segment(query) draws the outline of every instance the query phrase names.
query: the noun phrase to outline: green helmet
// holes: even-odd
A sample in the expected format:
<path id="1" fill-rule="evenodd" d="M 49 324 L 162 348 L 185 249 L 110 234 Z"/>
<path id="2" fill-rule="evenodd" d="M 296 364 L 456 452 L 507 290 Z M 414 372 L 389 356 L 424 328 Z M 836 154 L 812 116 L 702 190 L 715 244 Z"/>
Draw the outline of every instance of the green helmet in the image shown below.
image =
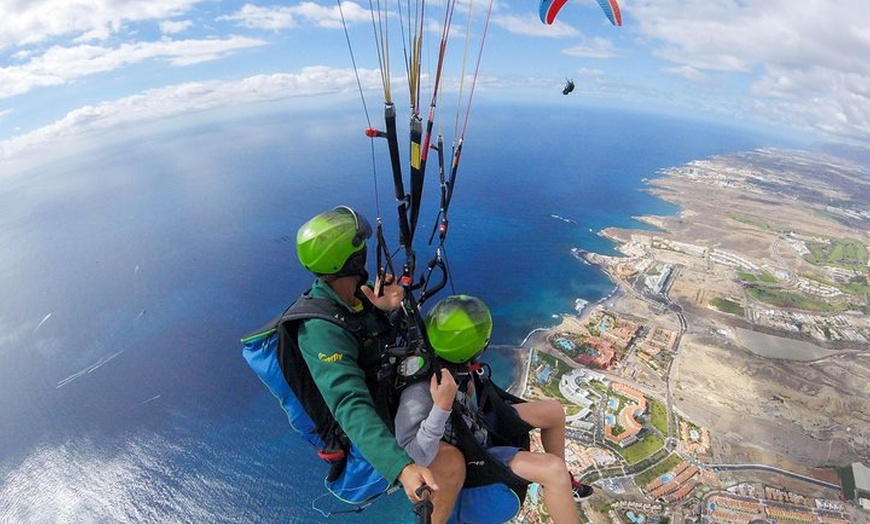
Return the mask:
<path id="1" fill-rule="evenodd" d="M 364 274 L 366 259 L 366 241 L 372 234 L 371 226 L 363 216 L 347 206 L 339 206 L 330 211 L 315 216 L 302 225 L 297 233 L 296 244 L 298 258 L 305 268 L 318 275 L 328 275 L 343 276 Z"/>
<path id="2" fill-rule="evenodd" d="M 466 295 L 453 295 L 440 300 L 428 313 L 425 322 L 429 342 L 438 356 L 452 363 L 465 363 L 481 353 L 488 345 L 492 329 L 492 317 L 487 307 L 480 299 Z"/>

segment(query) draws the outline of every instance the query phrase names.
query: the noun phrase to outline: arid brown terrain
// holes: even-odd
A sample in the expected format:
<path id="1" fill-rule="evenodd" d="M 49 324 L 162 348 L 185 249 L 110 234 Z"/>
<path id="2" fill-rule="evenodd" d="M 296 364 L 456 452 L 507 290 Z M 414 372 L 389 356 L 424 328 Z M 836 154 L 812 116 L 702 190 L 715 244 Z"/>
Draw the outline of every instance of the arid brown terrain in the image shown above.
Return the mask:
<path id="1" fill-rule="evenodd" d="M 729 299 L 749 310 L 781 310 L 800 315 L 802 310 L 758 303 L 745 293 L 746 282 L 737 277 L 738 272 L 750 269 L 713 263 L 709 254 L 713 249 L 729 252 L 769 273 L 782 272 L 830 280 L 828 268 L 809 262 L 786 241 L 789 234 L 822 239 L 850 239 L 867 246 L 870 230 L 866 204 L 870 199 L 870 177 L 865 170 L 838 160 L 799 153 L 766 150 L 716 158 L 665 171 L 662 177 L 651 181 L 653 193 L 681 207 L 679 216 L 643 217 L 659 231 L 608 229 L 605 234 L 617 241 L 629 243 L 633 235 L 645 235 L 705 248 L 706 257 L 653 246 L 648 253 L 658 265 L 671 263 L 675 269 L 667 291 L 669 300 L 680 306 L 688 324 L 669 375 L 675 409 L 711 430 L 716 445 L 714 461 L 728 462 L 789 463 L 788 469 L 845 464 L 870 457 L 870 353 L 868 343 L 867 295 L 838 296 L 831 301 L 848 301 L 850 306 L 836 312 L 810 312 L 815 323 L 837 316 L 863 337 L 851 340 L 821 340 L 782 326 L 757 323 L 741 315 L 723 313 L 709 305 L 717 297 Z M 781 347 L 808 343 L 831 350 L 816 358 L 790 359 L 762 357 L 739 336 L 755 330 L 782 338 Z M 638 314 L 637 304 L 617 303 L 616 309 Z M 623 278 L 622 285 L 635 295 L 639 286 L 630 278 Z"/>

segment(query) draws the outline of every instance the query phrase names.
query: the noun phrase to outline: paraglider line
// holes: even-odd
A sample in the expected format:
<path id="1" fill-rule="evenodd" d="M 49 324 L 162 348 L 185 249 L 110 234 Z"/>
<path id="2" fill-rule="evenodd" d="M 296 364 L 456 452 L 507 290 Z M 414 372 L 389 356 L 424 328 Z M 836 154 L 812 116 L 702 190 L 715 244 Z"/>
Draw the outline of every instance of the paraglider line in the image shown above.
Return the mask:
<path id="1" fill-rule="evenodd" d="M 355 75 L 356 82 L 362 103 L 368 126 L 371 129 L 371 121 L 359 74 L 359 73 L 348 31 L 346 22 L 341 4 L 341 0 L 336 0 L 341 19 L 345 37 L 349 52 Z"/>

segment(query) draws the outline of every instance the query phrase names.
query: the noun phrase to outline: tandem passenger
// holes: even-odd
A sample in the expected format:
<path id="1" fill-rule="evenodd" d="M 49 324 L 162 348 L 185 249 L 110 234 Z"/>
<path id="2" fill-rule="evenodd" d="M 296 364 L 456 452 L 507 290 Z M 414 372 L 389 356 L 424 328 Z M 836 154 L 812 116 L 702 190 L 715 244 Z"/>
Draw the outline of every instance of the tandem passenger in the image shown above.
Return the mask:
<path id="1" fill-rule="evenodd" d="M 407 386 L 402 393 L 395 421 L 396 439 L 417 464 L 427 466 L 435 460 L 445 443 L 458 445 L 451 411 L 462 408 L 465 413 L 477 413 L 477 397 L 472 380 L 468 380 L 468 367 L 488 346 L 492 328 L 492 318 L 487 306 L 479 299 L 464 294 L 445 298 L 436 304 L 425 318 L 427 336 L 436 354 L 443 362 L 440 373 L 434 373 L 429 381 L 418 381 Z M 577 502 L 590 496 L 594 489 L 575 480 L 565 464 L 565 415 L 561 404 L 554 400 L 515 403 L 511 406 L 525 423 L 534 428 L 540 428 L 543 453 L 507 446 L 493 446 L 485 424 L 477 423 L 474 416 L 462 416 L 480 446 L 484 446 L 492 457 L 506 466 L 516 475 L 529 482 L 535 482 L 543 486 L 544 500 L 552 521 L 557 524 L 579 523 Z M 466 375 L 459 384 L 455 375 Z"/>

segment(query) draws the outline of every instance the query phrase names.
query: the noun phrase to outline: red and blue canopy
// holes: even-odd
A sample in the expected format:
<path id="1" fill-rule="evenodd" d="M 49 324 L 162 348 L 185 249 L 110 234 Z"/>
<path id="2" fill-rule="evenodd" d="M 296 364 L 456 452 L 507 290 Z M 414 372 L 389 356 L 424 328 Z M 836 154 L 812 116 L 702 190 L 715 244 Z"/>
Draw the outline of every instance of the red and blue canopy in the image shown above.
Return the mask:
<path id="1" fill-rule="evenodd" d="M 540 6 L 539 13 L 541 21 L 548 25 L 553 23 L 562 7 L 566 4 L 568 0 L 542 0 Z M 618 26 L 622 26 L 622 19 L 621 12 L 616 0 L 597 0 L 602 10 L 613 25 Z"/>

